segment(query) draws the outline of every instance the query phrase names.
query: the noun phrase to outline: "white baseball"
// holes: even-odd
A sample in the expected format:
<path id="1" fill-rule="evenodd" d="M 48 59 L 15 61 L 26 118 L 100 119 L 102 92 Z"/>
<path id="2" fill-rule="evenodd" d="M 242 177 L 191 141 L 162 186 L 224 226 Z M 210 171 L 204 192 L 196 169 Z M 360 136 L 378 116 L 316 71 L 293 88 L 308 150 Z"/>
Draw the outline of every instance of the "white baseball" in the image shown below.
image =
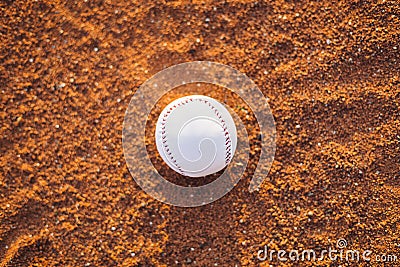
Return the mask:
<path id="1" fill-rule="evenodd" d="M 163 159 L 170 168 L 183 175 L 191 177 L 200 177 L 215 173 L 221 170 L 229 164 L 236 150 L 237 138 L 237 134 L 235 124 L 232 117 L 227 109 L 220 103 L 214 99 L 203 95 L 191 95 L 175 100 L 165 107 L 158 119 L 156 126 L 156 143 L 158 151 Z"/>

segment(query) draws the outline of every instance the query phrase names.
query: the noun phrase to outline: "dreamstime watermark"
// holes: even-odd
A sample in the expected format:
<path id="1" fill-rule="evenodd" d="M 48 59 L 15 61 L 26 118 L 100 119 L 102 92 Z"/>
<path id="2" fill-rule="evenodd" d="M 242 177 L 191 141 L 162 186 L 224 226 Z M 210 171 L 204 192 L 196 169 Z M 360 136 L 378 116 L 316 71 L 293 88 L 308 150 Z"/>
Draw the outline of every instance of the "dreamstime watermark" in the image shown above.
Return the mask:
<path id="1" fill-rule="evenodd" d="M 272 262 L 276 261 L 280 262 L 293 261 L 323 261 L 328 260 L 328 261 L 351 262 L 370 262 L 374 261 L 379 262 L 397 262 L 398 259 L 396 255 L 392 254 L 375 254 L 370 250 L 357 250 L 348 248 L 348 243 L 346 239 L 338 239 L 335 248 L 329 247 L 325 249 L 321 249 L 317 251 L 313 249 L 304 249 L 300 250 L 296 249 L 290 250 L 276 250 L 270 249 L 266 246 L 257 252 L 257 259 L 260 261 L 267 261 Z"/>
<path id="2" fill-rule="evenodd" d="M 202 61 L 195 61 L 172 66 L 159 72 L 142 84 L 134 94 L 125 113 L 122 135 L 122 141 L 125 159 L 130 173 L 139 186 L 147 193 L 159 201 L 169 204 L 182 207 L 194 207 L 208 204 L 224 196 L 236 185 L 243 175 L 249 159 L 249 140 L 245 126 L 239 116 L 228 107 L 235 123 L 238 137 L 235 155 L 221 176 L 208 184 L 196 187 L 186 187 L 171 183 L 159 174 L 153 165 L 147 152 L 145 141 L 145 134 L 147 118 L 158 100 L 169 91 L 180 86 L 191 83 L 199 84 L 204 83 L 218 85 L 237 94 L 250 108 L 256 119 L 260 129 L 261 143 L 260 157 L 249 187 L 250 192 L 257 190 L 267 175 L 274 159 L 276 146 L 275 141 L 276 133 L 275 122 L 267 100 L 254 82 L 244 74 L 228 66 L 214 62 Z"/>

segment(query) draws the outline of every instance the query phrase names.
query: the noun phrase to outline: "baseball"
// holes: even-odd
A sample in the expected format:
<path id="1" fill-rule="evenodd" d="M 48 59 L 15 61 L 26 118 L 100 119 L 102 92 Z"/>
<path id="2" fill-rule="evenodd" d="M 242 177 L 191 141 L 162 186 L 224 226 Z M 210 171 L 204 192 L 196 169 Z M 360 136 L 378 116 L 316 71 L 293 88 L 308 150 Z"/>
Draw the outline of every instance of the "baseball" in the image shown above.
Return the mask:
<path id="1" fill-rule="evenodd" d="M 192 95 L 180 98 L 167 105 L 160 115 L 156 125 L 156 133 L 155 133 L 157 149 L 162 158 L 170 168 L 183 175 L 191 177 L 200 177 L 215 173 L 221 170 L 229 164 L 236 150 L 237 138 L 237 134 L 235 124 L 231 115 L 224 105 L 212 98 L 201 95 Z"/>

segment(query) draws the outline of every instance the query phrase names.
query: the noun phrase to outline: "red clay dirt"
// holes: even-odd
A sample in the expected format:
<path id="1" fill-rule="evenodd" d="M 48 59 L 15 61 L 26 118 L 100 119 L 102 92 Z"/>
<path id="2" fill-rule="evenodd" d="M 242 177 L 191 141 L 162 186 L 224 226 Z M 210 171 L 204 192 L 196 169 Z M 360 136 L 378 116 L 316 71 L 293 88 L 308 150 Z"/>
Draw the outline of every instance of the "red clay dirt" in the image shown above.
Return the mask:
<path id="1" fill-rule="evenodd" d="M 19 1 L 1 0 L 0 37 L 0 133 L 0 266 L 303 266 L 398 266 L 400 259 L 400 100 L 400 1 L 187 1 L 138 2 L 90 0 L 78 1 Z M 220 89 L 206 90 L 207 94 L 230 103 L 248 127 L 252 151 L 250 164 L 242 180 L 228 195 L 209 205 L 196 208 L 180 208 L 160 203 L 142 191 L 132 178 L 125 164 L 121 140 L 124 115 L 131 98 L 140 85 L 158 71 L 176 64 L 197 60 L 213 61 L 228 65 L 248 75 L 269 99 L 277 129 L 277 151 L 272 168 L 258 192 L 249 193 L 247 187 L 258 160 L 257 125 L 246 105 L 236 105 L 235 96 Z M 293 250 L 335 248 L 340 238 L 348 242 L 347 249 L 371 250 L 373 262 L 320 261 L 259 261 L 256 254 L 262 248 Z M 162 99 L 149 120 L 147 133 L 152 133 L 157 112 L 170 101 L 190 91 L 180 87 Z M 398 255 L 397 263 L 376 262 L 376 255 Z M 149 135 L 147 145 L 153 161 L 162 164 Z M 179 181 L 172 171 L 161 165 L 160 171 Z"/>

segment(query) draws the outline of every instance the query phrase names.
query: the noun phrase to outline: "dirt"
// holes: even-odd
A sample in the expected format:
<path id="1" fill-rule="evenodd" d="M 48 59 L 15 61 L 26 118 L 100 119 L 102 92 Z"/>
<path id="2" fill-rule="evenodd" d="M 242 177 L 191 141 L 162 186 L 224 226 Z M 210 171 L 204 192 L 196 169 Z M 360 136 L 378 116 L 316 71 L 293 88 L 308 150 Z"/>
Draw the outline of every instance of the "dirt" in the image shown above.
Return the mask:
<path id="1" fill-rule="evenodd" d="M 145 1 L 139 2 L 87 0 L 81 1 L 16 1 L 2 0 L 0 24 L 0 119 L 0 266 L 270 266 L 397 266 L 400 259 L 400 79 L 400 1 L 395 1 L 196 1 Z M 138 87 L 155 73 L 169 66 L 197 60 L 214 61 L 228 65 L 248 75 L 268 98 L 277 126 L 277 149 L 274 163 L 259 191 L 251 193 L 246 189 L 259 158 L 254 151 L 243 179 L 229 194 L 212 204 L 195 208 L 180 208 L 161 203 L 144 193 L 131 177 L 124 160 L 121 137 L 125 110 Z M 312 261 L 261 261 L 256 255 L 262 248 L 289 250 L 336 248 L 339 238 L 347 241 L 347 249 L 372 251 L 372 262 L 336 260 Z M 256 121 L 246 107 L 235 105 L 234 109 L 248 126 L 251 148 L 258 148 Z M 163 165 L 149 140 L 148 149 L 153 162 L 159 162 L 159 170 L 177 181 L 181 179 Z M 206 93 L 228 104 L 236 101 L 235 96 L 221 90 L 210 90 Z M 189 92 L 181 88 L 166 96 L 154 110 L 153 118 L 167 102 Z M 397 262 L 377 262 L 376 255 L 397 255 Z M 147 133 L 152 133 L 153 120 L 149 120 Z"/>

